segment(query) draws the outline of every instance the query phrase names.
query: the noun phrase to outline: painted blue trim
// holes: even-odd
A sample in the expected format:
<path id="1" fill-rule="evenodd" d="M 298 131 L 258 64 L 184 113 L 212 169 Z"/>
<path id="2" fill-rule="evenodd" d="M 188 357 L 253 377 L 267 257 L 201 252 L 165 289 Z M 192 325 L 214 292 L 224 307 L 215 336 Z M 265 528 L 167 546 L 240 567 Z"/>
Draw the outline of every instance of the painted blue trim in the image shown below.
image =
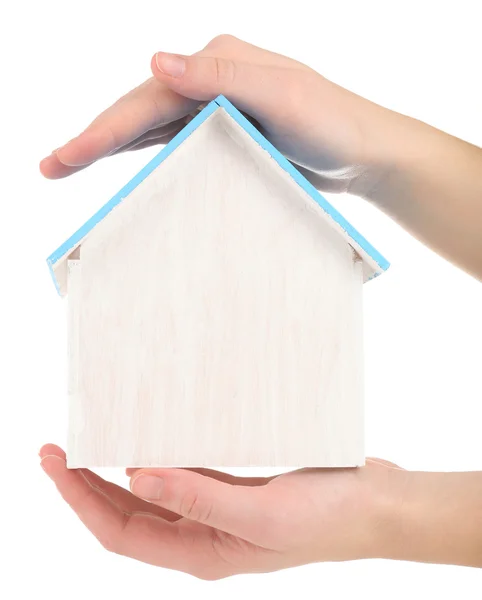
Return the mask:
<path id="1" fill-rule="evenodd" d="M 53 281 L 56 289 L 59 295 L 61 295 L 61 291 L 58 283 L 57 278 L 53 270 L 53 266 L 52 263 L 49 262 L 49 259 L 47 259 L 47 262 L 50 274 Z"/>
<path id="2" fill-rule="evenodd" d="M 59 292 L 59 287 L 52 267 L 63 257 L 79 242 L 148 176 L 194 131 L 216 110 L 221 107 L 264 149 L 268 152 L 281 168 L 287 172 L 294 180 L 335 222 L 339 224 L 348 235 L 377 263 L 382 271 L 386 270 L 390 263 L 347 221 L 289 161 L 228 101 L 224 96 L 220 95 L 202 110 L 136 175 L 115 195 L 89 219 L 69 238 L 47 258 L 50 273 Z"/>
<path id="3" fill-rule="evenodd" d="M 377 263 L 382 271 L 387 270 L 390 264 L 317 190 L 296 168 L 296 167 L 281 154 L 242 114 L 235 106 L 223 96 L 218 96 L 214 101 L 220 106 L 264 149 L 268 152 L 281 168 L 285 170 L 331 218 L 340 225 L 347 234 Z"/>
<path id="4" fill-rule="evenodd" d="M 118 205 L 171 154 L 179 146 L 183 143 L 185 139 L 217 109 L 219 105 L 213 100 L 200 112 L 138 173 L 115 195 L 90 218 L 69 238 L 47 258 L 47 262 L 51 267 L 67 253 L 97 225 L 114 208 Z"/>

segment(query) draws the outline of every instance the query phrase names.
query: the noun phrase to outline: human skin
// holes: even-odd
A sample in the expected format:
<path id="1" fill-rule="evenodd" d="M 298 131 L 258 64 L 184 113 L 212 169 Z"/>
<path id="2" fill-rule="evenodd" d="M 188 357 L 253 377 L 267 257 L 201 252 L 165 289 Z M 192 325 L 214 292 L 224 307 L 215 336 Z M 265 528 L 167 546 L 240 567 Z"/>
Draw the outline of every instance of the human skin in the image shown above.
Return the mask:
<path id="1" fill-rule="evenodd" d="M 278 149 L 297 165 L 316 187 L 326 191 L 348 192 L 361 196 L 383 210 L 428 246 L 477 278 L 482 279 L 482 149 L 444 133 L 424 123 L 381 107 L 342 88 L 299 62 L 246 43 L 231 36 L 219 36 L 210 42 L 204 49 L 192 56 L 171 55 L 160 52 L 153 57 L 151 64 L 153 77 L 127 94 L 93 121 L 85 131 L 43 160 L 40 166 L 42 173 L 49 178 L 65 177 L 108 155 L 167 141 L 184 126 L 186 119 L 198 106 L 222 93 L 256 121 L 262 131 Z"/>
<path id="2" fill-rule="evenodd" d="M 302 469 L 271 478 L 240 478 L 207 469 L 128 469 L 131 491 L 106 481 L 87 469 L 67 469 L 63 450 L 49 443 L 40 450 L 42 467 L 56 485 L 63 498 L 107 550 L 154 565 L 186 572 L 203 579 L 217 579 L 241 573 L 272 571 L 314 562 L 380 558 L 465 565 L 482 567 L 482 473 L 437 473 L 409 472 L 381 459 L 368 459 L 364 467 L 353 469 Z"/>
<path id="3" fill-rule="evenodd" d="M 67 470 L 63 450 L 50 444 L 41 449 L 41 464 L 68 503 L 106 548 L 145 562 L 187 572 L 209 580 L 243 572 L 265 572 L 306 563 L 374 557 L 482 566 L 482 473 L 426 473 L 405 471 L 388 462 L 369 458 L 365 467 L 354 469 L 305 469 L 269 479 L 236 478 L 214 471 L 195 472 L 187 469 L 144 469 L 130 472 L 131 492 L 107 482 L 86 469 Z M 301 63 L 256 47 L 229 36 L 217 37 L 198 53 L 190 57 L 158 53 L 151 62 L 153 77 L 106 110 L 81 134 L 43 160 L 39 168 L 47 178 L 65 177 L 110 154 L 166 142 L 181 129 L 199 105 L 223 93 L 250 117 L 268 138 L 321 190 L 355 193 L 378 206 L 437 252 L 482 280 L 482 150 L 415 120 L 382 108 L 332 83 Z M 163 484 L 160 494 L 152 492 L 155 482 Z"/>

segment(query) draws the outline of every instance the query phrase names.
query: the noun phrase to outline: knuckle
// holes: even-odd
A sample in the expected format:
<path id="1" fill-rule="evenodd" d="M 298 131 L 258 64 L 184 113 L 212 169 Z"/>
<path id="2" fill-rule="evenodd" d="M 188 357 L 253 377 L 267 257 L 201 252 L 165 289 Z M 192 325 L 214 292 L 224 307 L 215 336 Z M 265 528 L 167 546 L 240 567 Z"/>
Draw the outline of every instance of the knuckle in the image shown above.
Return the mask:
<path id="1" fill-rule="evenodd" d="M 282 105 L 280 108 L 284 113 L 284 118 L 289 122 L 298 125 L 297 120 L 304 117 L 302 108 L 306 103 L 306 98 L 310 96 L 315 88 L 315 74 L 310 72 L 300 70 L 292 73 L 289 84 L 285 88 L 285 93 Z"/>
<path id="2" fill-rule="evenodd" d="M 191 571 L 191 575 L 198 579 L 206 581 L 213 581 L 221 579 L 226 576 L 213 571 L 208 570 L 204 569 L 198 569 L 200 570 L 194 569 L 196 570 Z"/>
<path id="3" fill-rule="evenodd" d="M 312 74 L 301 71 L 297 71 L 296 77 L 293 77 L 286 91 L 287 94 L 286 99 L 291 107 L 299 109 L 301 103 L 306 97 L 312 87 Z"/>
<path id="4" fill-rule="evenodd" d="M 226 59 L 217 57 L 214 57 L 215 70 L 216 82 L 221 86 L 228 86 L 235 82 L 236 75 L 236 65 L 234 61 L 230 59 Z"/>
<path id="5" fill-rule="evenodd" d="M 104 536 L 99 538 L 98 538 L 103 548 L 109 552 L 116 554 L 120 554 L 120 546 L 117 538 L 112 536 Z"/>
<path id="6" fill-rule="evenodd" d="M 191 520 L 203 523 L 207 522 L 209 520 L 212 513 L 212 504 L 203 500 L 195 489 L 186 493 L 181 501 L 180 512 L 181 515 Z"/>
<path id="7" fill-rule="evenodd" d="M 111 553 L 122 555 L 125 553 L 125 533 L 130 524 L 131 519 L 131 515 L 125 514 L 122 526 L 118 529 L 108 532 L 104 532 L 96 537 L 104 549 Z"/>
<path id="8" fill-rule="evenodd" d="M 229 45 L 237 41 L 236 37 L 230 34 L 219 34 L 209 41 L 206 47 L 213 47 L 224 46 Z"/>

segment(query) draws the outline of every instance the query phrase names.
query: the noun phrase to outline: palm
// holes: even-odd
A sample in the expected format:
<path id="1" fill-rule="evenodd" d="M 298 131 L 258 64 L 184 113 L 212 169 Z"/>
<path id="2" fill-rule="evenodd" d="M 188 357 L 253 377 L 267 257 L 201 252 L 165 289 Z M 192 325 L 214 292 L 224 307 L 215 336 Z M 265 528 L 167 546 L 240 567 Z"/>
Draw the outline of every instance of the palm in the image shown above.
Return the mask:
<path id="1" fill-rule="evenodd" d="M 214 579 L 242 572 L 269 571 L 323 559 L 336 560 L 355 558 L 362 548 L 347 549 L 347 537 L 358 534 L 363 542 L 365 522 L 364 517 L 376 479 L 387 470 L 377 461 L 370 461 L 367 467 L 359 469 L 303 469 L 272 478 L 239 478 L 211 470 L 164 470 L 164 476 L 171 474 L 175 477 L 175 490 L 182 490 L 179 498 L 167 498 L 167 504 L 178 509 L 174 511 L 139 498 L 127 490 L 103 479 L 87 469 L 67 470 L 63 451 L 55 445 L 46 445 L 41 449 L 42 467 L 54 481 L 63 497 L 71 506 L 83 522 L 107 549 L 150 564 L 188 572 L 206 579 Z M 127 470 L 134 480 L 141 473 L 150 473 L 157 470 Z"/>

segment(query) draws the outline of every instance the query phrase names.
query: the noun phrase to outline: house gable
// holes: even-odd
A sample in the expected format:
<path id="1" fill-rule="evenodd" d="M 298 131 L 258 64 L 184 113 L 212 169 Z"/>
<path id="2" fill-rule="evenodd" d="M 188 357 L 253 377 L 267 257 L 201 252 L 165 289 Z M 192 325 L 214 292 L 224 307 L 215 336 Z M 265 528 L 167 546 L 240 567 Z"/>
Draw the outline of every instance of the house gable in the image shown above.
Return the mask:
<path id="1" fill-rule="evenodd" d="M 279 165 L 223 110 L 216 110 L 190 136 L 189 141 L 176 151 L 83 239 L 79 259 L 68 259 L 69 416 L 68 467 L 117 466 L 353 466 L 363 464 L 362 263 L 340 233 L 316 211 L 321 210 L 289 175 L 280 173 Z"/>
<path id="2" fill-rule="evenodd" d="M 152 175 L 184 142 L 189 143 L 188 138 L 217 112 L 232 120 L 232 126 L 225 128 L 226 132 L 257 155 L 261 165 L 271 162 L 280 177 L 290 186 L 296 186 L 309 202 L 307 206 L 332 227 L 355 251 L 363 261 L 364 281 L 375 277 L 388 268 L 389 263 L 316 189 L 228 100 L 221 95 L 211 102 L 125 186 L 108 202 L 53 253 L 48 257 L 47 262 L 55 284 L 60 294 L 64 296 L 67 292 L 67 260 L 91 233 L 93 229 L 98 227 L 110 214 L 117 207 L 136 190 L 142 189 L 142 183 Z M 189 172 L 182 176 L 189 177 Z"/>

